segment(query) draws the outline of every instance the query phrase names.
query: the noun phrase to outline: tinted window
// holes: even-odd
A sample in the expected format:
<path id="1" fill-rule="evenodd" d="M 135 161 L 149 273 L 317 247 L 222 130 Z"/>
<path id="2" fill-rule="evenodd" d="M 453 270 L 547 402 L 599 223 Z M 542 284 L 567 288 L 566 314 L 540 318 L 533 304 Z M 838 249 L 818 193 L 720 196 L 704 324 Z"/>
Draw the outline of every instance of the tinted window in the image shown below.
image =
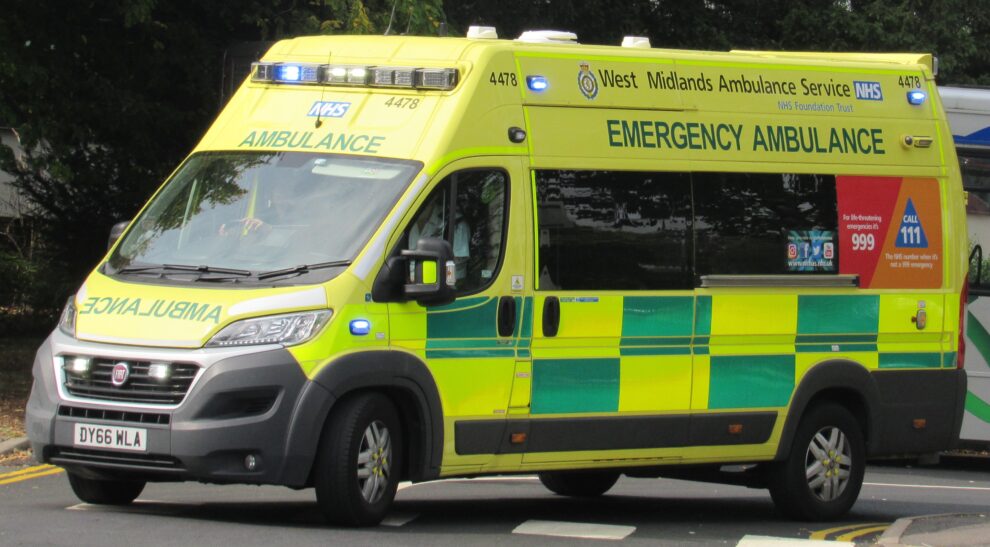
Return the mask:
<path id="1" fill-rule="evenodd" d="M 472 170 L 453 174 L 447 177 L 437 186 L 417 213 L 407 230 L 408 247 L 413 249 L 420 238 L 435 237 L 445 239 L 451 243 L 456 267 L 456 288 L 459 294 L 475 292 L 489 285 L 497 272 L 504 246 L 507 200 L 508 177 L 504 172 L 496 170 Z"/>
<path id="2" fill-rule="evenodd" d="M 964 189 L 968 192 L 968 196 L 966 209 L 969 241 L 971 246 L 979 245 L 982 252 L 972 257 L 969 274 L 971 283 L 975 285 L 985 285 L 990 283 L 990 262 L 986 261 L 990 253 L 990 240 L 988 228 L 990 224 L 990 152 L 981 150 L 961 149 L 958 151 Z M 979 259 L 983 260 L 981 265 Z"/>
<path id="3" fill-rule="evenodd" d="M 694 287 L 690 261 L 692 255 L 690 178 L 687 174 L 604 171 L 536 171 L 536 185 L 538 202 L 539 286 L 540 290 L 635 290 L 688 289 Z"/>
<path id="4" fill-rule="evenodd" d="M 762 174 L 721 173 L 693 173 L 696 241 L 696 271 L 698 275 L 721 274 L 771 274 L 806 273 L 833 274 L 838 272 L 838 251 L 835 177 L 830 175 Z"/>

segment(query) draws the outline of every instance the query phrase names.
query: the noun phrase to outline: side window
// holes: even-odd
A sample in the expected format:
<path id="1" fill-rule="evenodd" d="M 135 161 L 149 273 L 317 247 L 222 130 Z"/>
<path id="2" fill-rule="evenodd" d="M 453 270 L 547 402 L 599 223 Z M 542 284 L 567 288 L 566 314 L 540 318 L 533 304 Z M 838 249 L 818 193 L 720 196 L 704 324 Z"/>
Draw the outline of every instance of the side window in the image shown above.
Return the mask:
<path id="1" fill-rule="evenodd" d="M 488 286 L 496 275 L 503 254 L 507 212 L 508 175 L 500 170 L 485 169 L 464 171 L 452 174 L 439 183 L 413 219 L 407 231 L 407 248 L 414 248 L 419 238 L 436 237 L 444 239 L 451 243 L 456 267 L 456 288 L 459 295 L 476 292 Z"/>
<path id="2" fill-rule="evenodd" d="M 969 278 L 972 286 L 983 288 L 990 284 L 990 239 L 987 235 L 986 227 L 990 222 L 990 153 L 981 150 L 959 149 L 958 151 L 964 189 L 968 194 L 966 210 L 967 214 L 967 230 L 971 247 Z M 979 246 L 979 252 L 974 248 Z"/>
<path id="3" fill-rule="evenodd" d="M 748 274 L 753 275 L 813 273 L 824 274 L 838 273 L 838 246 L 836 188 L 834 175 L 717 173 L 694 173 L 695 226 L 697 250 L 696 271 L 699 276 L 713 274 Z"/>
<path id="4" fill-rule="evenodd" d="M 693 288 L 692 256 L 693 252 L 690 175 L 684 173 L 536 170 L 538 211 L 539 289 L 547 290 L 668 290 Z"/>

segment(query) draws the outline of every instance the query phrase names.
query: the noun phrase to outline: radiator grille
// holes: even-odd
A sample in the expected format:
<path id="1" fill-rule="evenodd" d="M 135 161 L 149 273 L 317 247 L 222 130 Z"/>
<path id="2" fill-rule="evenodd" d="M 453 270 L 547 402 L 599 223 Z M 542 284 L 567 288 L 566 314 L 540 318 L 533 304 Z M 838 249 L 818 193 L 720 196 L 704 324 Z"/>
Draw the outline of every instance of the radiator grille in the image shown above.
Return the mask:
<path id="1" fill-rule="evenodd" d="M 133 360 L 121 360 L 84 356 L 63 356 L 63 366 L 66 391 L 73 396 L 97 400 L 175 405 L 182 402 L 199 370 L 199 366 L 191 363 L 168 363 Z M 118 386 L 112 382 L 115 367 L 125 366 L 127 370 L 126 380 Z M 153 368 L 160 373 L 157 378 L 148 372 Z M 167 370 L 167 374 L 161 374 L 162 370 Z"/>

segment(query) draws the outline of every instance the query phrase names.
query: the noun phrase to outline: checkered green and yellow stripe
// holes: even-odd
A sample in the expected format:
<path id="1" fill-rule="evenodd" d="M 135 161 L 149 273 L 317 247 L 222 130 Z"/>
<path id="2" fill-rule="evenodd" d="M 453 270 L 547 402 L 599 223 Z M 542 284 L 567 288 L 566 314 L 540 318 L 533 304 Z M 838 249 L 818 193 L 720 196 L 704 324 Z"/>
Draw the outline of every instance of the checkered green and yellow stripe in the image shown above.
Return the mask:
<path id="1" fill-rule="evenodd" d="M 809 368 L 826 360 L 841 359 L 859 363 L 868 369 L 943 368 L 954 367 L 953 336 L 943 332 L 944 302 L 943 294 L 774 294 L 763 292 L 720 294 L 715 293 L 668 296 L 561 296 L 561 325 L 557 337 L 547 338 L 537 332 L 533 342 L 532 414 L 557 414 L 777 408 L 786 407 L 797 383 Z M 912 320 L 924 308 L 928 323 L 920 330 Z M 536 308 L 541 310 L 543 297 L 538 297 Z"/>

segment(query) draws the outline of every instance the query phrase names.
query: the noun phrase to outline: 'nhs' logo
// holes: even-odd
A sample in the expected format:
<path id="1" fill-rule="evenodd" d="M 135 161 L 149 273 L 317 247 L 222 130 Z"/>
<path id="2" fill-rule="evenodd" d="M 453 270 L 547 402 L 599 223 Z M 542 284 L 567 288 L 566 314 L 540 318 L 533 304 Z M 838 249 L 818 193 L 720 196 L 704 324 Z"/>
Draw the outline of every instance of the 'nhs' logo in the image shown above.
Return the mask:
<path id="1" fill-rule="evenodd" d="M 858 81 L 854 81 L 855 93 L 857 99 L 862 100 L 870 100 L 879 101 L 883 100 L 883 95 L 881 86 L 879 82 Z"/>
<path id="2" fill-rule="evenodd" d="M 316 101 L 313 105 L 306 116 L 315 117 L 340 118 L 344 116 L 347 112 L 351 103 L 347 102 L 323 101 Z"/>

